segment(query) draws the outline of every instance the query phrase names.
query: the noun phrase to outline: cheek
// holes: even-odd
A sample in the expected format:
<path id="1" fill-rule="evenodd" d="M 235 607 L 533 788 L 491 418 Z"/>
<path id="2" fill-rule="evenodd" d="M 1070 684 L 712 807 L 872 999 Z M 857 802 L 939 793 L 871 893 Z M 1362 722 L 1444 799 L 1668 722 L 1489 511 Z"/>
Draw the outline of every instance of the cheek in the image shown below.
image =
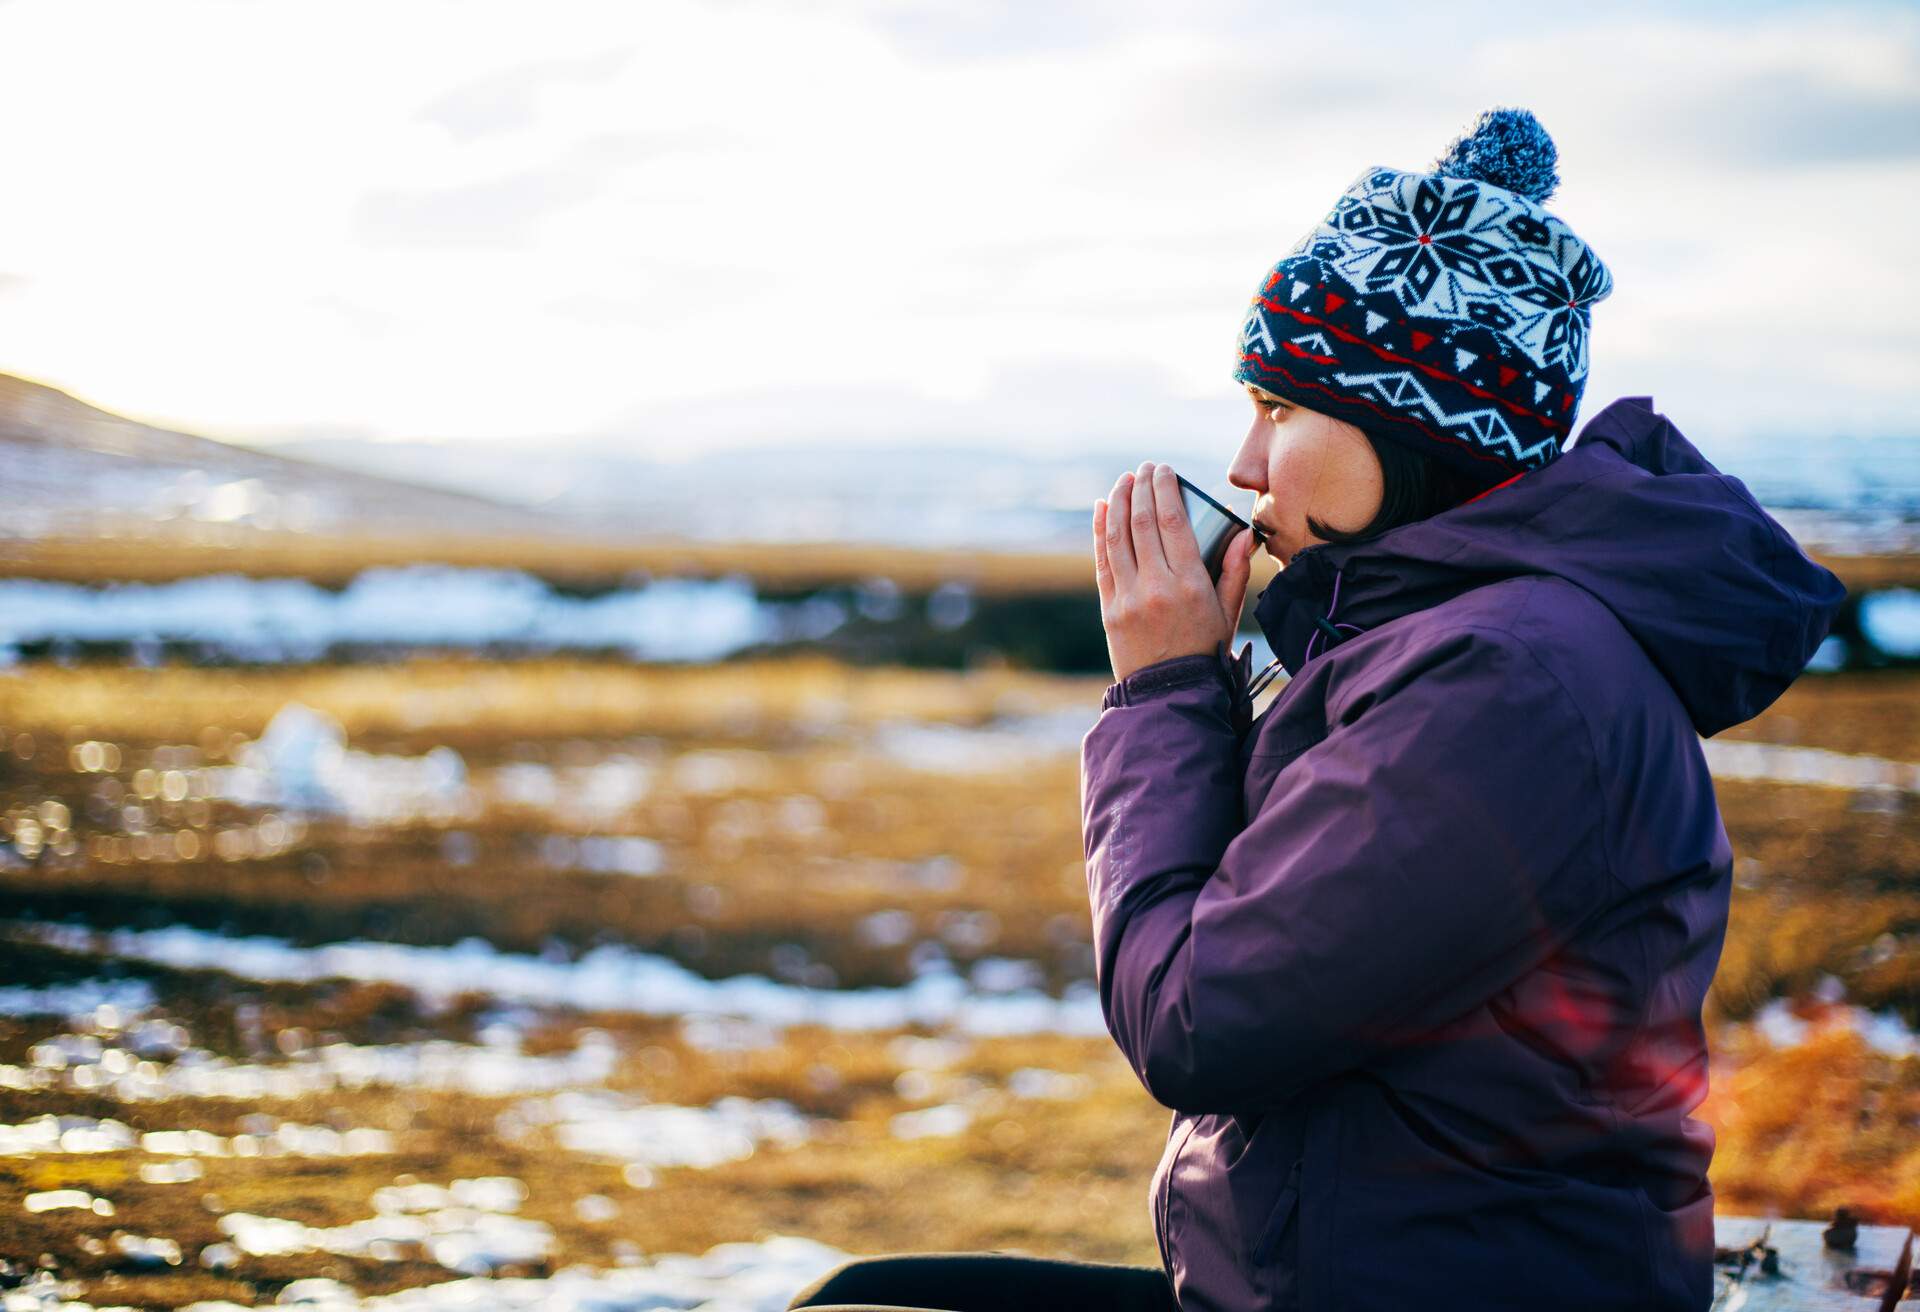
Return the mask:
<path id="1" fill-rule="evenodd" d="M 1384 491 L 1384 479 L 1379 460 L 1362 436 L 1343 442 L 1330 455 L 1326 481 L 1330 492 L 1344 504 L 1355 507 L 1364 505 L 1377 509 Z"/>
<path id="2" fill-rule="evenodd" d="M 1326 450 L 1322 443 L 1275 442 L 1269 453 L 1269 489 L 1280 512 L 1302 522 L 1313 505 L 1327 476 Z"/>

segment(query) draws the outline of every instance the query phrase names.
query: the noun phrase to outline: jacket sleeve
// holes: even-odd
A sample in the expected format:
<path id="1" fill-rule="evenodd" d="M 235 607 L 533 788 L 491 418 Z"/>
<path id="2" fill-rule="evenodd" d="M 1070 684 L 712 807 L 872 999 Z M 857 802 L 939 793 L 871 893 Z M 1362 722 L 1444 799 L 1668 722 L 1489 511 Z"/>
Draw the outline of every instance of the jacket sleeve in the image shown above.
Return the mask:
<path id="1" fill-rule="evenodd" d="M 1566 690 L 1516 636 L 1465 628 L 1369 665 L 1364 689 L 1348 689 L 1326 737 L 1283 765 L 1254 815 L 1245 818 L 1231 679 L 1206 657 L 1153 666 L 1108 689 L 1104 711 L 1082 743 L 1082 813 L 1100 997 L 1109 1030 L 1152 1096 L 1177 1111 L 1229 1111 L 1283 1102 L 1309 1085 L 1415 1042 L 1482 1003 L 1553 953 L 1610 895 L 1604 805 L 1592 735 Z"/>

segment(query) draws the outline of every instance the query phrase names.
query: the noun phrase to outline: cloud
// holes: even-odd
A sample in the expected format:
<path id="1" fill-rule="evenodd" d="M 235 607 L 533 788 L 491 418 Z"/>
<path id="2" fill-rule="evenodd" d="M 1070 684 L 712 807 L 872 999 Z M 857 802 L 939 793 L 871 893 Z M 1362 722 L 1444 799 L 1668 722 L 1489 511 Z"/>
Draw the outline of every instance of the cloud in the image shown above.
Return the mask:
<path id="1" fill-rule="evenodd" d="M 1920 62 L 1916 60 L 1910 88 L 1891 95 L 1841 83 L 1801 70 L 1747 75 L 1714 89 L 1685 84 L 1665 91 L 1655 103 L 1628 107 L 1627 117 L 1640 131 L 1658 135 L 1663 154 L 1699 164 L 1754 168 L 1820 166 L 1863 161 L 1920 159 Z"/>
<path id="2" fill-rule="evenodd" d="M 1903 9 L 1836 6 L 1757 13 L 1737 23 L 1682 17 L 1611 23 L 1592 17 L 1559 31 L 1500 37 L 1473 52 L 1475 77 L 1541 81 L 1539 70 L 1553 69 L 1554 117 L 1547 122 L 1561 139 L 1563 160 L 1575 142 L 1580 166 L 1664 174 L 1817 168 L 1843 162 L 1920 159 L 1920 17 Z"/>
<path id="3" fill-rule="evenodd" d="M 633 51 L 622 48 L 576 56 L 529 62 L 484 75 L 439 96 L 420 111 L 419 117 L 442 127 L 457 140 L 465 141 L 527 129 L 534 124 L 537 104 L 543 93 L 556 86 L 600 83 L 616 76 L 631 60 Z"/>
<path id="4" fill-rule="evenodd" d="M 920 60 L 952 62 L 1081 50 L 1111 38 L 1114 26 L 1091 5 L 1066 3 L 970 2 L 876 6 L 871 13 L 870 23 L 905 52 Z"/>
<path id="5" fill-rule="evenodd" d="M 622 172 L 678 156 L 710 166 L 742 147 L 742 137 L 708 125 L 688 128 L 595 130 L 553 144 L 540 153 L 546 161 L 441 187 L 376 189 L 360 197 L 351 220 L 356 237 L 370 247 L 527 249 L 536 243 L 541 220 L 559 211 L 587 204 L 601 198 Z"/>
<path id="6" fill-rule="evenodd" d="M 358 335 L 365 338 L 383 337 L 392 333 L 398 324 L 398 316 L 391 312 L 368 306 L 338 295 L 326 294 L 308 298 L 308 303 L 315 308 L 336 316 Z"/>
<path id="7" fill-rule="evenodd" d="M 815 18 L 851 22 L 871 32 L 917 63 L 961 64 L 1032 55 L 1063 55 L 1097 46 L 1138 25 L 1132 20 L 1145 6 L 1113 0 L 1054 0 L 1040 5 L 1018 0 L 744 0 L 737 7 L 745 11 L 803 13 Z"/>
<path id="8" fill-rule="evenodd" d="M 722 307 L 744 303 L 767 282 L 765 271 L 742 265 L 636 258 L 624 260 L 622 271 L 626 284 L 642 288 L 642 293 L 622 295 L 586 290 L 544 300 L 542 308 L 560 318 L 587 325 L 645 328 L 659 325 L 662 304 Z"/>
<path id="9" fill-rule="evenodd" d="M 601 188 L 603 176 L 570 161 L 487 180 L 439 189 L 409 191 L 385 190 L 369 193 L 360 200 L 352 220 L 357 237 L 369 247 L 404 248 L 484 247 L 523 248 L 532 246 L 541 219 L 552 212 L 590 200 Z"/>
<path id="10" fill-rule="evenodd" d="M 1385 39 L 1371 50 L 1372 72 L 1364 94 L 1357 94 L 1354 72 L 1340 46 L 1354 35 L 1349 27 L 1330 25 L 1323 19 L 1308 20 L 1316 30 L 1298 32 L 1298 47 L 1318 49 L 1319 57 L 1297 63 L 1277 59 L 1267 42 L 1182 43 L 1116 72 L 1101 138 L 1115 148 L 1143 152 L 1158 160 L 1225 160 L 1244 171 L 1250 182 L 1268 187 L 1315 161 L 1330 161 L 1343 173 L 1352 174 L 1376 160 L 1363 158 L 1370 137 L 1432 104 L 1417 74 L 1419 55 Z"/>
<path id="11" fill-rule="evenodd" d="M 1199 397 L 1180 396 L 1167 372 L 1151 359 L 1127 356 L 1090 360 L 1080 355 L 1037 353 L 994 370 L 978 393 L 954 399 L 938 396 L 935 376 L 921 382 L 763 386 L 747 375 L 724 392 L 626 408 L 585 437 L 614 445 L 642 444 L 650 449 L 706 449 L 719 445 L 952 443 L 963 446 L 1060 452 L 1087 446 L 1139 448 L 1144 459 L 1155 453 L 1222 456 L 1238 445 L 1244 428 L 1244 395 L 1222 362 L 1216 393 Z"/>
<path id="12" fill-rule="evenodd" d="M 1616 293 L 1595 312 L 1595 360 L 1630 394 L 1659 379 L 1664 403 L 1750 419 L 1781 404 L 1777 360 L 1790 342 L 1800 388 L 1846 394 L 1893 426 L 1920 407 L 1920 390 L 1893 356 L 1912 347 L 1920 264 L 1892 235 L 1920 203 L 1920 15 L 1907 6 L 1601 6 L 1524 15 L 1486 0 L 1439 8 L 1389 0 L 1362 9 L 1216 0 L 1176 8 L 1139 0 L 671 0 L 559 6 L 534 25 L 511 0 L 290 0 L 278 7 L 103 0 L 127 41 L 89 48 L 75 7 L 0 3 L 0 112 L 39 125 L 15 145 L 17 172 L 57 182 L 9 207 L 0 325 L 9 367 L 61 378 L 188 426 L 363 422 L 392 435 L 646 430 L 664 441 L 864 432 L 870 440 L 1067 441 L 1111 427 L 1142 443 L 1211 426 L 1234 327 L 1255 282 L 1370 163 L 1422 168 L 1484 107 L 1516 103 L 1536 109 L 1562 149 L 1560 213 L 1614 268 Z M 162 39 L 180 56 L 162 68 L 139 53 Z"/>

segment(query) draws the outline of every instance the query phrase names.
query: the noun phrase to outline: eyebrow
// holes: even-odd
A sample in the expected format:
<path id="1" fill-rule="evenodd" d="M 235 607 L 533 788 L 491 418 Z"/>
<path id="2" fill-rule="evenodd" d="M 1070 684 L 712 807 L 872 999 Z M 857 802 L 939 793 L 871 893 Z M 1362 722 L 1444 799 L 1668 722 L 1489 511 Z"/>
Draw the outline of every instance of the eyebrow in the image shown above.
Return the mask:
<path id="1" fill-rule="evenodd" d="M 1256 389 L 1250 383 L 1245 386 L 1248 395 L 1257 401 L 1272 404 L 1289 404 L 1285 399 Z"/>

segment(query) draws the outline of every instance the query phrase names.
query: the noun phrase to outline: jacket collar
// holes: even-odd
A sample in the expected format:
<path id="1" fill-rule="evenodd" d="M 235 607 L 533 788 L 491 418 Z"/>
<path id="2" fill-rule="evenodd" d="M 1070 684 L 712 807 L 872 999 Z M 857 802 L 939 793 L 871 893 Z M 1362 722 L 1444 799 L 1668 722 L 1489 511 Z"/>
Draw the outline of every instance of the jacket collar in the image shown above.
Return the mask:
<path id="1" fill-rule="evenodd" d="M 1291 678 L 1309 661 L 1352 637 L 1411 612 L 1440 604 L 1495 578 L 1469 570 L 1449 570 L 1404 554 L 1400 549 L 1410 534 L 1428 521 L 1416 521 L 1358 543 L 1317 543 L 1300 550 L 1261 592 L 1253 613 L 1274 654 Z M 1517 475 L 1443 514 L 1454 514 L 1487 497 L 1496 495 L 1523 476 Z"/>
<path id="2" fill-rule="evenodd" d="M 1846 602 L 1846 587 L 1831 571 L 1809 558 L 1783 526 L 1763 510 L 1740 480 L 1720 472 L 1645 396 L 1618 398 L 1589 420 L 1563 455 L 1457 506 L 1359 543 L 1317 544 L 1297 553 L 1260 596 L 1254 612 L 1280 663 L 1292 674 L 1330 648 L 1402 616 L 1505 578 L 1536 575 L 1559 579 L 1589 594 L 1618 620 L 1679 697 L 1696 729 L 1705 737 L 1759 714 L 1803 671 Z"/>

